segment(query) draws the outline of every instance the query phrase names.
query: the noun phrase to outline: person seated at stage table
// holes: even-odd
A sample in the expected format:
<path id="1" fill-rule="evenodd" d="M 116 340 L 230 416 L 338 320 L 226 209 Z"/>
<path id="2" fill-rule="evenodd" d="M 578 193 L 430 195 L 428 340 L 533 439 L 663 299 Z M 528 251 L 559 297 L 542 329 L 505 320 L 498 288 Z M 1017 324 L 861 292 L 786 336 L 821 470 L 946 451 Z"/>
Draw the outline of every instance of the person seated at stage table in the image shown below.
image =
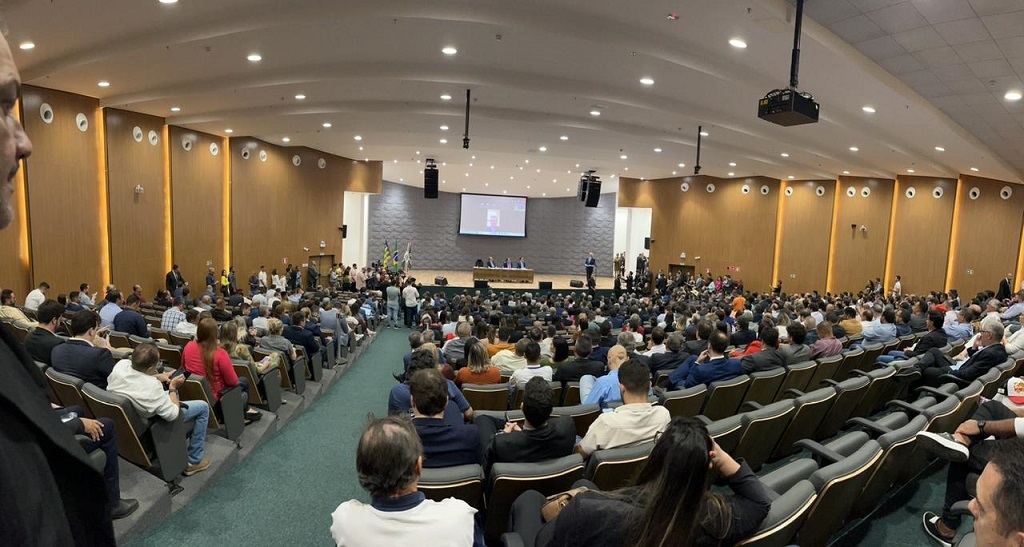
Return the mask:
<path id="1" fill-rule="evenodd" d="M 510 258 L 511 257 L 506 257 L 506 259 L 503 264 L 503 268 L 507 269 L 511 269 L 513 266 L 513 264 Z"/>
<path id="2" fill-rule="evenodd" d="M 526 263 L 524 257 L 521 256 L 515 266 L 518 269 L 527 269 Z"/>
<path id="3" fill-rule="evenodd" d="M 495 262 L 493 257 L 489 255 L 488 260 L 486 266 L 488 268 L 497 268 L 497 264 Z"/>
<path id="4" fill-rule="evenodd" d="M 474 267 L 478 268 L 483 267 L 484 267 L 484 263 L 482 259 L 477 259 L 474 264 Z"/>

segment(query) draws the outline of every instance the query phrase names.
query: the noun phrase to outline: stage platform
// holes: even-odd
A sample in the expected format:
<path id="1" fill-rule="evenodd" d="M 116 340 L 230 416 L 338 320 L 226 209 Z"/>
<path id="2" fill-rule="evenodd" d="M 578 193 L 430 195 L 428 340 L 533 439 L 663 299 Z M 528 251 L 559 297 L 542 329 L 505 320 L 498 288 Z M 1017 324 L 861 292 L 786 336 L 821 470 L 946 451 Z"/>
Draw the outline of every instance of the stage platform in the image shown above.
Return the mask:
<path id="1" fill-rule="evenodd" d="M 499 290 L 513 290 L 522 291 L 539 289 L 539 283 L 543 281 L 551 281 L 553 290 L 560 291 L 582 291 L 586 288 L 571 288 L 569 282 L 575 279 L 585 283 L 585 273 L 581 271 L 579 275 L 552 275 L 541 273 L 534 273 L 534 283 L 511 283 L 489 282 L 489 288 Z M 448 288 L 474 288 L 472 269 L 464 271 L 444 270 L 410 270 L 409 274 L 424 286 L 435 286 L 434 281 L 437 276 L 442 276 L 448 279 Z M 613 277 L 603 277 L 597 276 L 597 290 L 613 290 L 614 281 Z"/>

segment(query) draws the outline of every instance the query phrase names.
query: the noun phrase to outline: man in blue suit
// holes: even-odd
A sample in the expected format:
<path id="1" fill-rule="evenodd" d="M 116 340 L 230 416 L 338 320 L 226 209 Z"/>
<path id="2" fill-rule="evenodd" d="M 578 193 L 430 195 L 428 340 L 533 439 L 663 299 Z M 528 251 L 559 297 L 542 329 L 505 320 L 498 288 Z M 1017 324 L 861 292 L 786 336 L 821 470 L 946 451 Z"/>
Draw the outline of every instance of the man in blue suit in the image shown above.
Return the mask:
<path id="1" fill-rule="evenodd" d="M 524 257 L 521 256 L 518 261 L 516 267 L 516 268 L 521 269 L 525 269 L 527 268 Z"/>
<path id="2" fill-rule="evenodd" d="M 73 313 L 70 326 L 73 337 L 65 343 L 53 348 L 51 355 L 52 366 L 55 370 L 81 379 L 105 390 L 107 386 L 107 379 L 113 369 L 115 362 L 107 341 L 102 335 L 108 329 L 98 329 L 97 315 L 90 310 Z"/>
<path id="3" fill-rule="evenodd" d="M 593 277 L 596 266 L 596 260 L 595 260 L 592 252 L 590 252 L 585 260 L 585 265 L 586 275 L 588 279 Z"/>
<path id="4" fill-rule="evenodd" d="M 728 336 L 716 329 L 709 338 L 708 349 L 697 358 L 695 365 L 691 366 L 683 385 L 678 387 L 687 388 L 702 384 L 708 385 L 715 381 L 731 379 L 742 374 L 743 370 L 738 359 L 730 359 L 724 354 L 729 342 Z"/>

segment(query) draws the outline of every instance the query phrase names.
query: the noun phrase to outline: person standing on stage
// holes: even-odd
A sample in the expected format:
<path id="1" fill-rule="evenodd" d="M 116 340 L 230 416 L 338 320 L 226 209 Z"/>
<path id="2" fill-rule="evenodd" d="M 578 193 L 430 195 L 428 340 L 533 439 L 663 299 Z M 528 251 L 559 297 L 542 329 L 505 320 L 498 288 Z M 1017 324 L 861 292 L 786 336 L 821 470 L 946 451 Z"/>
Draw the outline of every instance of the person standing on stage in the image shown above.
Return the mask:
<path id="1" fill-rule="evenodd" d="M 638 255 L 636 263 L 636 276 L 639 278 L 644 278 L 647 268 L 647 263 L 645 255 L 641 251 Z"/>
<path id="2" fill-rule="evenodd" d="M 585 264 L 586 276 L 589 279 L 593 277 L 596 266 L 596 260 L 595 260 L 592 252 L 590 252 L 585 260 Z"/>

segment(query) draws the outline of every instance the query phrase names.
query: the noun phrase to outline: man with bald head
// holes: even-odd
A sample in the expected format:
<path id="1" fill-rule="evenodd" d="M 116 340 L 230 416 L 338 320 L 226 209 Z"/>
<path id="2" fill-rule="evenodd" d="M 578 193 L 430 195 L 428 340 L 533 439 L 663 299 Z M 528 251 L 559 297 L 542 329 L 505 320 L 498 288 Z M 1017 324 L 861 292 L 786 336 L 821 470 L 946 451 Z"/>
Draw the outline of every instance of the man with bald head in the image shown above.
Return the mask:
<path id="1" fill-rule="evenodd" d="M 102 473 L 96 469 L 84 450 L 52 409 L 45 391 L 46 382 L 30 355 L 6 330 L 0 329 L 0 425 L 0 490 L 9 494 L 0 497 L 0 536 L 7 545 L 114 545 L 115 541 Z M 14 111 L 20 97 L 21 81 L 6 39 L 0 38 L 0 129 L 0 229 L 8 227 L 14 221 L 14 192 L 19 162 L 32 154 L 32 145 Z M 8 254 L 7 259 L 14 260 L 15 256 Z"/>
<path id="2" fill-rule="evenodd" d="M 585 404 L 598 404 L 602 409 L 607 408 L 608 403 L 622 401 L 622 396 L 619 388 L 618 369 L 628 358 L 628 351 L 621 345 L 615 345 L 608 351 L 608 372 L 598 379 L 591 375 L 585 375 L 580 379 L 581 401 Z"/>

